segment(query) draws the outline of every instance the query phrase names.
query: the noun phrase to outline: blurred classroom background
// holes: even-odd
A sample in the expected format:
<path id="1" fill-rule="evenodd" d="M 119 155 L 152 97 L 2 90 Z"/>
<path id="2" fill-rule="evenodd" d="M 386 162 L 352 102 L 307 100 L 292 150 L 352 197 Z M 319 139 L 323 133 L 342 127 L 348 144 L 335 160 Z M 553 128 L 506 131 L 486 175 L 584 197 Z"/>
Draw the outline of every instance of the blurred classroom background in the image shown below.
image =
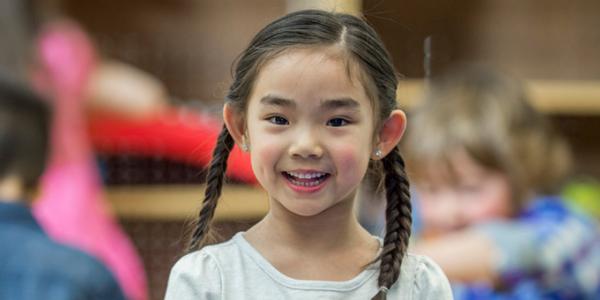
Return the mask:
<path id="1" fill-rule="evenodd" d="M 326 1 L 260 0 L 255 1 L 233 0 L 214 1 L 196 0 L 112 0 L 94 1 L 55 0 L 39 1 L 44 10 L 58 12 L 80 23 L 93 39 L 102 56 L 131 64 L 154 76 L 164 84 L 169 94 L 169 106 L 182 107 L 217 120 L 229 82 L 232 63 L 254 34 L 267 23 L 289 11 L 309 7 L 340 10 L 364 15 L 380 34 L 393 57 L 397 70 L 405 76 L 400 85 L 398 97 L 401 106 L 408 111 L 419 99 L 426 75 L 437 74 L 457 62 L 475 62 L 487 64 L 525 80 L 534 105 L 550 117 L 555 126 L 571 143 L 575 159 L 574 181 L 586 183 L 572 186 L 570 193 L 585 198 L 586 191 L 594 192 L 594 183 L 600 181 L 600 30 L 600 2 L 593 0 L 533 0 L 527 1 L 505 0 L 415 0 L 403 1 L 381 0 Z M 166 151 L 150 152 L 136 151 L 125 141 L 106 141 L 113 146 L 97 148 L 97 156 L 105 186 L 106 197 L 142 257 L 147 275 L 151 299 L 162 299 L 170 267 L 185 250 L 187 230 L 202 200 L 203 163 L 171 156 Z M 268 208 L 264 193 L 252 185 L 232 182 L 226 186 L 216 219 L 224 237 L 246 228 L 261 218 Z M 158 134 L 148 141 L 154 149 L 161 148 L 162 137 Z M 182 120 L 190 116 L 181 113 Z"/>

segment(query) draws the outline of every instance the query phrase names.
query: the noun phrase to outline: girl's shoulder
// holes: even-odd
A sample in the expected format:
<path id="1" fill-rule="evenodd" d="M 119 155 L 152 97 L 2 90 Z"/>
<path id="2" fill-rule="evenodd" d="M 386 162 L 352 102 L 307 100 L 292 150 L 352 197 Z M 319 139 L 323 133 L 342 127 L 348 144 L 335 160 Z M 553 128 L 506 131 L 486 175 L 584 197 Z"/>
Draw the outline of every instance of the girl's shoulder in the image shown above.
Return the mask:
<path id="1" fill-rule="evenodd" d="M 207 246 L 200 250 L 189 253 L 179 259 L 172 268 L 169 277 L 165 299 L 219 299 L 223 286 L 223 274 L 228 271 L 226 265 L 222 266 L 227 257 L 234 258 L 240 256 L 239 249 L 236 249 L 233 239 L 223 243 Z"/>
<path id="2" fill-rule="evenodd" d="M 180 272 L 184 273 L 189 270 L 194 272 L 205 271 L 216 272 L 220 273 L 222 268 L 221 263 L 229 258 L 239 257 L 241 249 L 236 245 L 235 241 L 236 237 L 224 242 L 217 244 L 206 246 L 199 250 L 186 254 L 177 261 L 173 267 L 171 273 Z M 197 267 L 201 265 L 201 269 Z"/>
<path id="3" fill-rule="evenodd" d="M 412 291 L 413 295 L 412 299 L 452 299 L 452 294 L 449 281 L 437 263 L 428 257 L 409 253 L 405 257 L 402 263 L 401 270 L 401 274 L 396 285 L 402 295 L 404 291 Z"/>

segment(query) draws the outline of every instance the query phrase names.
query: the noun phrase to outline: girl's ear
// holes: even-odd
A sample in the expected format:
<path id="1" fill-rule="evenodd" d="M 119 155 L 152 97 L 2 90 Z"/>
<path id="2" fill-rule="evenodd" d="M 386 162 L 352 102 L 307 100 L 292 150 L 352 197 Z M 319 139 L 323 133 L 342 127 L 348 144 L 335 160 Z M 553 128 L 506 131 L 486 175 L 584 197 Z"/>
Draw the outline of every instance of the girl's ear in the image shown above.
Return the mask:
<path id="1" fill-rule="evenodd" d="M 235 109 L 229 104 L 225 104 L 223 111 L 223 118 L 226 126 L 230 134 L 238 146 L 243 149 L 242 145 L 244 144 L 244 136 L 246 128 L 244 120 L 243 115 Z"/>
<path id="2" fill-rule="evenodd" d="M 390 115 L 384 122 L 378 134 L 378 140 L 375 146 L 376 147 L 372 155 L 372 159 L 376 160 L 380 159 L 384 157 L 390 152 L 394 149 L 401 139 L 404 133 L 406 126 L 406 117 L 405 113 L 401 110 L 394 110 Z M 378 149 L 380 152 L 376 153 Z"/>

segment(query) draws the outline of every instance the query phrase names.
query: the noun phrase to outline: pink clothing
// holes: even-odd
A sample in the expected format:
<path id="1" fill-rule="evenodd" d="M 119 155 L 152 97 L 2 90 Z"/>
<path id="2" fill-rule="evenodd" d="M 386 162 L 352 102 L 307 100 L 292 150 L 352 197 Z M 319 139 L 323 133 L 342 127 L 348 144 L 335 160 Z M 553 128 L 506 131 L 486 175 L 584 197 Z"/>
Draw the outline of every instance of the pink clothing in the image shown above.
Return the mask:
<path id="1" fill-rule="evenodd" d="M 47 92 L 51 93 L 54 106 L 54 118 L 52 128 L 51 153 L 48 167 L 41 181 L 41 195 L 34 205 L 35 216 L 50 236 L 59 241 L 83 250 L 99 258 L 114 274 L 128 298 L 138 300 L 147 300 L 147 285 L 142 263 L 134 247 L 106 205 L 102 192 L 102 186 L 94 160 L 91 143 L 88 136 L 83 106 L 83 92 L 96 61 L 93 46 L 87 37 L 75 24 L 67 23 L 51 24 L 41 35 L 38 46 L 38 58 L 41 68 L 37 84 Z"/>

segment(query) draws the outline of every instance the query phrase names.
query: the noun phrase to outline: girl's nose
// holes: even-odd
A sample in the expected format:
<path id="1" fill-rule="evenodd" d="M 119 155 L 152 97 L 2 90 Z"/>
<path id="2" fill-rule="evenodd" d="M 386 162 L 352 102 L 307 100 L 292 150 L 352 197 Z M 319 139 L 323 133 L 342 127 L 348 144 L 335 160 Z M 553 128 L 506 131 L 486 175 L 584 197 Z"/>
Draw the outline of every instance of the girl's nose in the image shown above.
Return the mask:
<path id="1" fill-rule="evenodd" d="M 321 144 L 317 133 L 315 133 L 312 129 L 299 129 L 297 135 L 293 137 L 291 144 L 288 151 L 290 156 L 294 157 L 303 158 L 318 158 L 322 157 L 324 151 Z"/>

